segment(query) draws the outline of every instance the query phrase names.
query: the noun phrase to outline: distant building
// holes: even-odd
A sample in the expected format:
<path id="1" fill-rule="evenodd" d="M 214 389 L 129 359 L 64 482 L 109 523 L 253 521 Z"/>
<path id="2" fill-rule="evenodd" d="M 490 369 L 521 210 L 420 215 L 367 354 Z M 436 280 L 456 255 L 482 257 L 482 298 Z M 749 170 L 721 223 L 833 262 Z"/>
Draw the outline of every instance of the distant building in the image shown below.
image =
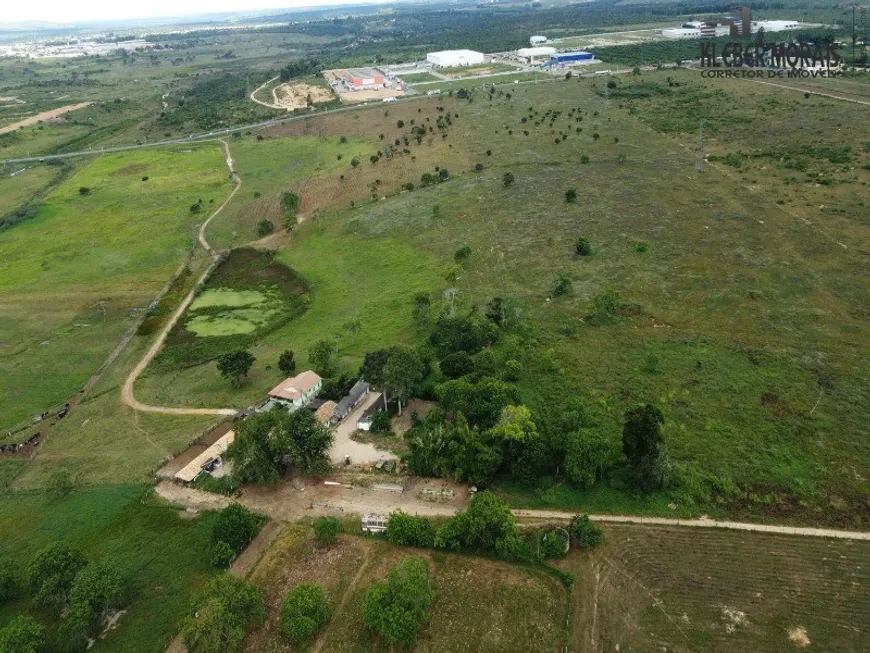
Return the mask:
<path id="1" fill-rule="evenodd" d="M 464 49 L 460 50 L 450 50 L 428 53 L 426 61 L 435 66 L 440 67 L 466 66 L 480 64 L 484 63 L 484 53 Z"/>
<path id="2" fill-rule="evenodd" d="M 271 401 L 278 404 L 294 410 L 303 406 L 315 396 L 322 386 L 322 379 L 314 371 L 309 370 L 287 379 L 271 390 L 269 396 Z"/>
<path id="3" fill-rule="evenodd" d="M 548 42 L 548 37 L 539 35 L 535 35 L 531 36 L 529 41 L 531 46 L 534 47 Z"/>
<path id="4" fill-rule="evenodd" d="M 800 25 L 798 21 L 788 20 L 764 20 L 751 23 L 751 31 L 756 34 L 760 29 L 763 29 L 766 33 L 798 29 L 800 29 Z"/>
<path id="5" fill-rule="evenodd" d="M 592 53 L 583 51 L 579 51 L 575 52 L 568 52 L 558 53 L 550 57 L 548 61 L 543 64 L 544 67 L 548 66 L 581 63 L 588 63 L 593 61 L 594 57 Z"/>
<path id="6" fill-rule="evenodd" d="M 350 414 L 350 413 L 363 399 L 369 393 L 370 385 L 366 382 L 360 379 L 354 385 L 349 392 L 336 406 L 333 412 L 331 420 L 333 424 L 337 424 Z"/>
<path id="7" fill-rule="evenodd" d="M 341 72 L 341 76 L 349 85 L 358 90 L 369 88 L 379 88 L 384 86 L 385 80 L 384 75 L 378 71 L 372 68 L 353 68 Z"/>
<path id="8" fill-rule="evenodd" d="M 701 29 L 693 27 L 691 28 L 682 28 L 663 29 L 661 33 L 663 37 L 675 39 L 694 39 L 701 38 L 702 34 Z"/>
<path id="9" fill-rule="evenodd" d="M 556 54 L 557 52 L 556 48 L 546 46 L 541 47 L 520 48 L 517 52 L 517 56 L 531 60 L 537 57 L 550 57 Z"/>

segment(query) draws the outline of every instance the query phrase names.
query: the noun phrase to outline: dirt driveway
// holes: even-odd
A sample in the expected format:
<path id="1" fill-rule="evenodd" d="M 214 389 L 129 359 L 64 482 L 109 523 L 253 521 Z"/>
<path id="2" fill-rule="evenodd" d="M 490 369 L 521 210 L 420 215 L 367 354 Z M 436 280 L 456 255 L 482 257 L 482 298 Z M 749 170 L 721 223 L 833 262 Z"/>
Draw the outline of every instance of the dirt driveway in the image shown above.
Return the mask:
<path id="1" fill-rule="evenodd" d="M 357 430 L 357 422 L 363 411 L 380 398 L 380 393 L 370 393 L 351 414 L 334 429 L 334 442 L 330 452 L 330 459 L 333 464 L 340 464 L 344 462 L 346 456 L 350 456 L 353 465 L 361 465 L 365 463 L 373 463 L 383 458 L 394 457 L 388 452 L 384 452 L 377 449 L 372 445 L 353 441 L 350 437 L 353 432 Z"/>
<path id="2" fill-rule="evenodd" d="M 14 131 L 20 127 L 28 126 L 43 121 L 57 118 L 66 113 L 89 106 L 91 102 L 78 103 L 80 104 L 69 105 L 48 111 L 40 113 L 12 124 L 0 128 L 0 135 Z"/>

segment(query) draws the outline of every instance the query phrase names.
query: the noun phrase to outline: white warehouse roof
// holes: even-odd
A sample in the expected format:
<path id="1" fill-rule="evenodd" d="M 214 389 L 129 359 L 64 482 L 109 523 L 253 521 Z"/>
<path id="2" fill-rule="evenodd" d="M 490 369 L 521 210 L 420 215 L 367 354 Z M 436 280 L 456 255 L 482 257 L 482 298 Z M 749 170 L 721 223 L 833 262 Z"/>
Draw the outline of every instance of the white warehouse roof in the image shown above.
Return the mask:
<path id="1" fill-rule="evenodd" d="M 541 47 L 536 47 L 522 48 L 517 51 L 517 55 L 521 57 L 528 57 L 551 56 L 557 53 L 557 49 L 553 47 L 543 46 Z"/>
<path id="2" fill-rule="evenodd" d="M 483 53 L 465 49 L 459 50 L 450 50 L 427 53 L 427 62 L 431 63 L 438 66 L 447 67 L 451 66 L 479 64 L 484 62 L 484 57 Z"/>

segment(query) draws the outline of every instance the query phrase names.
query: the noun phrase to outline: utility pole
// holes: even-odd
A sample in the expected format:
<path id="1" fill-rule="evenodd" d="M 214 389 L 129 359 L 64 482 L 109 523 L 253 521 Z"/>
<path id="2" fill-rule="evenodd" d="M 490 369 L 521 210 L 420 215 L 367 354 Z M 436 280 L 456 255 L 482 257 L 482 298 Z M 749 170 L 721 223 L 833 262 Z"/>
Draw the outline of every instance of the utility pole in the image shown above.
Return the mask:
<path id="1" fill-rule="evenodd" d="M 699 173 L 703 171 L 704 156 L 703 151 L 703 118 L 699 122 L 699 132 L 697 154 L 697 158 L 695 167 L 695 171 Z"/>

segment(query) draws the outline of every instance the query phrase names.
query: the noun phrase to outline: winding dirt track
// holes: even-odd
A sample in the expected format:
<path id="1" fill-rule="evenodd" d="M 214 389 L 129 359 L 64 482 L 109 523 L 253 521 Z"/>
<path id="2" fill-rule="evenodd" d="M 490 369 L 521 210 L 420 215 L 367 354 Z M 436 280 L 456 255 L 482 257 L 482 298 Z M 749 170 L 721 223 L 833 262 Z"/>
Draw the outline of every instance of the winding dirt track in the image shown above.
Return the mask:
<path id="1" fill-rule="evenodd" d="M 121 392 L 122 401 L 135 410 L 144 412 L 189 415 L 234 415 L 237 411 L 231 408 L 220 409 L 206 408 L 183 408 L 156 406 L 142 403 L 134 397 L 134 383 L 160 350 L 171 330 L 193 300 L 197 291 L 215 268 L 219 260 L 219 255 L 208 242 L 205 236 L 208 225 L 224 208 L 231 200 L 242 186 L 242 180 L 234 170 L 232 157 L 228 143 L 221 139 L 226 153 L 226 162 L 235 185 L 233 190 L 227 198 L 200 227 L 198 235 L 199 244 L 212 256 L 212 262 L 200 277 L 166 324 L 156 340 L 126 379 Z"/>
<path id="2" fill-rule="evenodd" d="M 262 101 L 256 98 L 256 94 L 263 88 L 274 81 L 280 77 L 276 76 L 267 81 L 256 89 L 250 94 L 250 99 L 254 102 L 263 106 L 273 109 L 286 109 L 282 107 Z"/>

